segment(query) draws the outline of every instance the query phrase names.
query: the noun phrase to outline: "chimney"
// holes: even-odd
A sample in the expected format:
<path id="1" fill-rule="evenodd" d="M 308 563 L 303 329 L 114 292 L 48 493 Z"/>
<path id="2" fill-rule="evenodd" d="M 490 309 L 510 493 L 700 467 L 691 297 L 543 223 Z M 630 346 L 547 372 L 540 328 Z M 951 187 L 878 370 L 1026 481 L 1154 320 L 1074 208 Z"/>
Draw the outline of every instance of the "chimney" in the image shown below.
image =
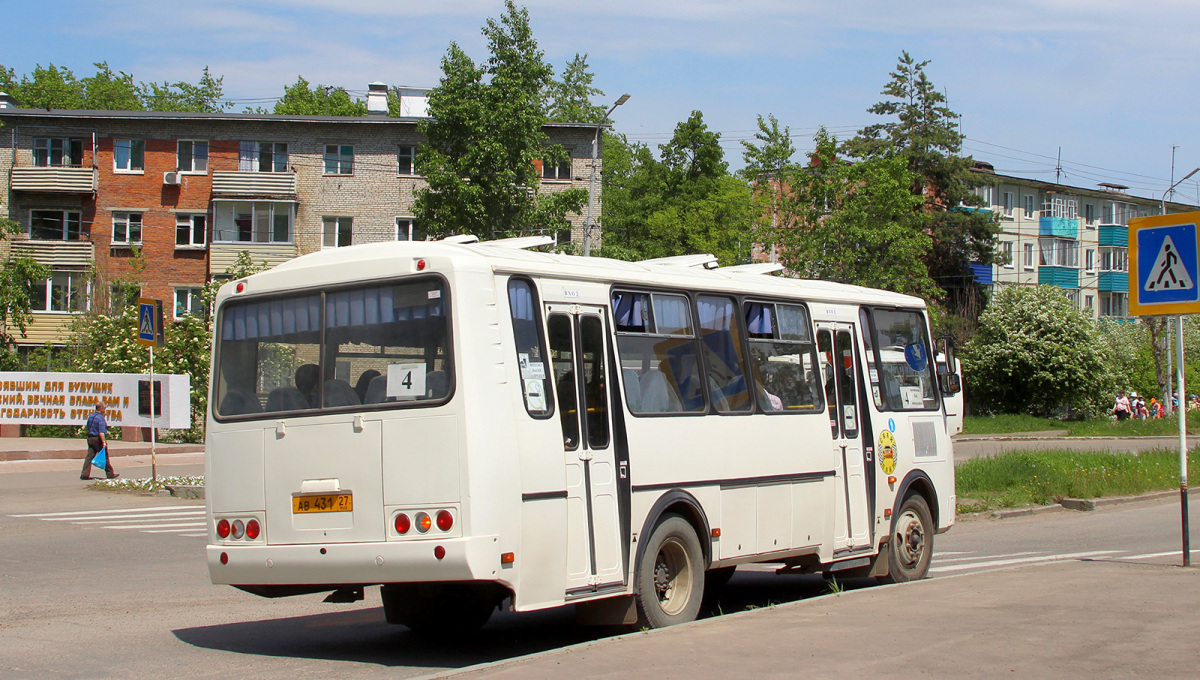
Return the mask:
<path id="1" fill-rule="evenodd" d="M 385 116 L 389 115 L 387 92 L 387 84 L 376 81 L 368 84 L 367 107 L 368 111 L 368 115 Z"/>

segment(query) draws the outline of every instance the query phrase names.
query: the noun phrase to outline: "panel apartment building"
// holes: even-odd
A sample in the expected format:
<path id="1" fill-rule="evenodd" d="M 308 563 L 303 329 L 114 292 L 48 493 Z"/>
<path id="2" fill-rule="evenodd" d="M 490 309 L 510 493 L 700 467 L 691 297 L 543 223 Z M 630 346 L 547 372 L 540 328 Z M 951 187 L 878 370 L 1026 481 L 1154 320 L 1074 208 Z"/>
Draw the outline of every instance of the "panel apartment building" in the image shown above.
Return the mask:
<path id="1" fill-rule="evenodd" d="M 164 300 L 164 314 L 202 313 L 201 289 L 205 282 L 222 276 L 242 251 L 271 266 L 317 250 L 386 240 L 426 238 L 413 215 L 415 192 L 426 184 L 413 170 L 421 108 L 404 108 L 413 116 L 388 118 L 385 86 L 373 82 L 366 117 L 299 116 L 23 109 L 0 106 L 0 215 L 18 221 L 24 233 L 0 243 L 0 261 L 7 261 L 10 252 L 28 255 L 51 268 L 53 273 L 34 293 L 35 320 L 18 342 L 22 347 L 64 342 L 69 321 L 89 304 L 107 304 L 109 282 L 128 272 L 136 248 L 145 256 L 142 295 Z M 589 187 L 594 125 L 550 124 L 545 127 L 550 143 L 562 145 L 570 155 L 569 162 L 543 165 L 541 193 Z M 582 242 L 583 216 L 572 216 L 571 234 L 557 237 Z"/>
<path id="2" fill-rule="evenodd" d="M 1165 202 L 1129 195 L 1125 186 L 1103 182 L 1093 189 L 998 174 L 986 163 L 977 163 L 976 172 L 986 182 L 975 190 L 984 200 L 985 208 L 998 216 L 1002 232 L 999 236 L 999 247 L 1004 263 L 997 265 L 972 265 L 976 280 L 985 285 L 1050 285 L 1060 287 L 1077 307 L 1096 318 L 1128 319 L 1128 223 L 1131 218 L 1161 214 L 1164 208 L 1169 213 L 1199 210 L 1195 205 L 1169 201 Z"/>

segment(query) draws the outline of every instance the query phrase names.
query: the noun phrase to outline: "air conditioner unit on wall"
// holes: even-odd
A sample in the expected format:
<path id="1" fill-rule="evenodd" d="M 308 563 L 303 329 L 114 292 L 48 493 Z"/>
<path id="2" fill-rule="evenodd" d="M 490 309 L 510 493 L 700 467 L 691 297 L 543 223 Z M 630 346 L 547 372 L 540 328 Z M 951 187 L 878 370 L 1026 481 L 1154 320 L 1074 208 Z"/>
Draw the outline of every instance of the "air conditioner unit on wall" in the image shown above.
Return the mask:
<path id="1" fill-rule="evenodd" d="M 181 182 L 181 173 L 177 171 L 172 172 L 164 172 L 163 184 L 167 185 L 179 185 Z"/>

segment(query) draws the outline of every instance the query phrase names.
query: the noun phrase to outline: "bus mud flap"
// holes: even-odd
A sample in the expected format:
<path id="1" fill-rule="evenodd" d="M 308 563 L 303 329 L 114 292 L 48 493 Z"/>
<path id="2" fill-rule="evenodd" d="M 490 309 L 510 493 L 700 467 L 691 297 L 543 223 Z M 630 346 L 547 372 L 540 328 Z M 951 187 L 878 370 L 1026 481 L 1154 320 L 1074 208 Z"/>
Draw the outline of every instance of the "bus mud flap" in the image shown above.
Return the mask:
<path id="1" fill-rule="evenodd" d="M 620 596 L 576 603 L 576 622 L 580 625 L 606 626 L 625 625 L 631 625 L 637 622 L 636 600 L 633 595 Z"/>

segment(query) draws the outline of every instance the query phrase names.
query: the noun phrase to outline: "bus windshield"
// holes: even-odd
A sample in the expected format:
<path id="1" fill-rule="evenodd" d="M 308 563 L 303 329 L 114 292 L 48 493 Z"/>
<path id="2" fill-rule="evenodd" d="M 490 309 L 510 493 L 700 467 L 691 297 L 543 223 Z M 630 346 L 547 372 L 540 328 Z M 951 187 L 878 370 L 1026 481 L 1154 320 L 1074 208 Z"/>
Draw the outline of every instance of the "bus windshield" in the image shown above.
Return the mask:
<path id="1" fill-rule="evenodd" d="M 449 319 L 444 282 L 436 277 L 402 282 L 270 298 L 261 297 L 227 302 L 220 311 L 218 322 L 214 399 L 216 417 L 252 416 L 282 412 L 306 412 L 368 407 L 382 408 L 440 403 L 450 396 L 453 379 L 449 348 Z"/>

